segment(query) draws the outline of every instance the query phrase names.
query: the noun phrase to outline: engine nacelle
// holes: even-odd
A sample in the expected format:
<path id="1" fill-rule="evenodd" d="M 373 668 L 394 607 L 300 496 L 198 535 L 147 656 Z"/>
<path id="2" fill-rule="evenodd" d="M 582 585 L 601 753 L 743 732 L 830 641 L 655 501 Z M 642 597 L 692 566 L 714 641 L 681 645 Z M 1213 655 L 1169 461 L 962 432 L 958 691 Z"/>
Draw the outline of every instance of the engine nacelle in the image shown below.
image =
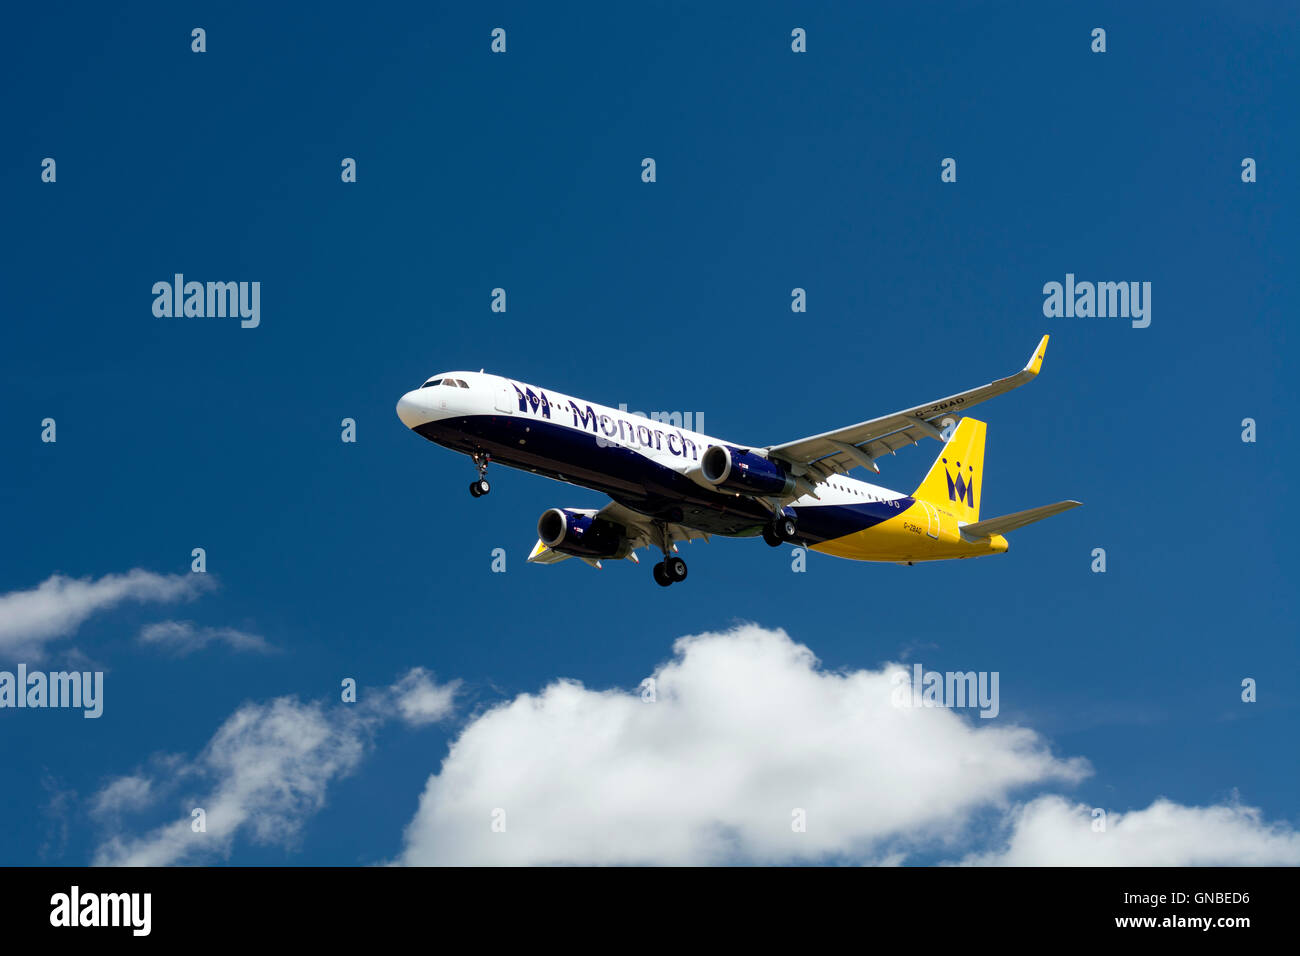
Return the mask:
<path id="1" fill-rule="evenodd" d="M 580 511 L 554 508 L 544 512 L 538 523 L 538 535 L 547 548 L 560 553 L 575 556 L 593 558 L 623 558 L 632 551 L 631 544 L 624 528 L 620 525 Z"/>
<path id="2" fill-rule="evenodd" d="M 727 445 L 713 445 L 708 448 L 700 459 L 700 475 L 711 485 L 717 488 L 742 494 L 763 497 L 784 497 L 792 494 L 795 487 L 794 477 L 786 472 L 779 464 L 765 457 Z"/>

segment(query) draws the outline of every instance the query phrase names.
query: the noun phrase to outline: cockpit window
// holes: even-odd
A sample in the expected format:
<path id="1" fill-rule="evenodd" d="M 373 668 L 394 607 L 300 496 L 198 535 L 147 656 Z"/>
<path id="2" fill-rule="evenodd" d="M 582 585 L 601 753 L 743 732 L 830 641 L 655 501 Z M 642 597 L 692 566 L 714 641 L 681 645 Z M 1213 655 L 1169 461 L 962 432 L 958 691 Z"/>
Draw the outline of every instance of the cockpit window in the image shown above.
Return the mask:
<path id="1" fill-rule="evenodd" d="M 457 387 L 469 389 L 469 387 L 463 380 L 448 378 L 435 378 L 425 382 L 420 388 L 427 388 L 442 385 L 448 387 Z"/>

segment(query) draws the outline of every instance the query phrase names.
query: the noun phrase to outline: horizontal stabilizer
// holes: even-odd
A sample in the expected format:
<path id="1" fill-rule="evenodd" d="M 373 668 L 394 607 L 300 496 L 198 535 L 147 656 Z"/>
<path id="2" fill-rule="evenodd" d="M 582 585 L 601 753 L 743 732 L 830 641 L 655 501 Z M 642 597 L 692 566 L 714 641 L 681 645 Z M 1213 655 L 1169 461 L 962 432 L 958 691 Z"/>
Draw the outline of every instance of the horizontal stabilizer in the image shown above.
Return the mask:
<path id="1" fill-rule="evenodd" d="M 978 538 L 1007 533 L 1081 505 L 1079 501 L 1067 500 L 1052 504 L 1038 507 L 962 526 L 960 530 L 964 535 Z"/>

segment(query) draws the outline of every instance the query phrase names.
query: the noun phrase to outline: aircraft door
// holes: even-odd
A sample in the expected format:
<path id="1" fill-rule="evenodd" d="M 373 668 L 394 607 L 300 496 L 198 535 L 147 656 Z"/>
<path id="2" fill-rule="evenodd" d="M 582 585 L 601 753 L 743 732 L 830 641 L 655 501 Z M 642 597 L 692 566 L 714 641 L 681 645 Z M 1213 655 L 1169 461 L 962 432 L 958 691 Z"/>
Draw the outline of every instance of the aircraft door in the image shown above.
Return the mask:
<path id="1" fill-rule="evenodd" d="M 495 406 L 497 411 L 511 415 L 517 406 L 517 398 L 514 387 L 509 382 L 501 381 L 498 386 L 496 391 Z"/>
<path id="2" fill-rule="evenodd" d="M 922 501 L 927 517 L 927 533 L 929 537 L 937 539 L 939 537 L 940 525 L 940 517 L 935 507 L 928 502 Z"/>

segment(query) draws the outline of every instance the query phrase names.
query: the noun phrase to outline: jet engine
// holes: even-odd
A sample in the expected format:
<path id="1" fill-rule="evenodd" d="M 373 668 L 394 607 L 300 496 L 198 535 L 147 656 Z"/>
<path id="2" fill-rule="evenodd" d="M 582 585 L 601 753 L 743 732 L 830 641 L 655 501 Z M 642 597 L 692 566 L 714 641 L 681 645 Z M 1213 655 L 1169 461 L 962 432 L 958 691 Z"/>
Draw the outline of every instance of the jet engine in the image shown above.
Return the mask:
<path id="1" fill-rule="evenodd" d="M 795 487 L 795 479 L 774 461 L 751 452 L 726 445 L 712 445 L 705 451 L 700 462 L 700 472 L 705 481 L 716 488 L 741 494 L 764 497 L 783 497 L 792 494 Z"/>
<path id="2" fill-rule="evenodd" d="M 553 508 L 543 513 L 538 522 L 538 535 L 545 546 L 558 553 L 587 558 L 624 558 L 632 551 L 631 542 L 623 526 L 599 517 L 595 514 L 571 509 Z"/>

